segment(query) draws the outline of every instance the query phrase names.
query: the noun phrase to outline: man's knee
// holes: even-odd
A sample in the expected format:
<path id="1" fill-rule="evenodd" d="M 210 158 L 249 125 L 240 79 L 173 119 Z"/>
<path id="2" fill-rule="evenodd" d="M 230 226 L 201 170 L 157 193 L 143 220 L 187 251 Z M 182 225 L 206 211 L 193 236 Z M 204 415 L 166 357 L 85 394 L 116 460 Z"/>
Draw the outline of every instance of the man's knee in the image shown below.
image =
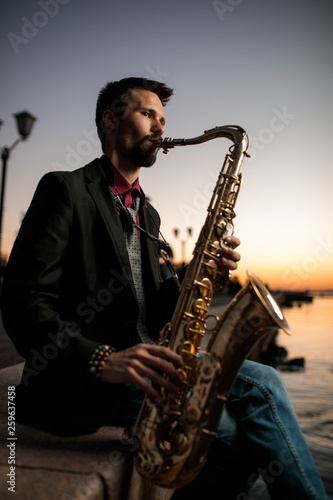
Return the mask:
<path id="1" fill-rule="evenodd" d="M 247 379 L 255 385 L 262 386 L 272 394 L 277 395 L 279 394 L 284 395 L 286 394 L 286 388 L 283 380 L 278 372 L 275 368 L 255 362 L 247 360 L 245 360 L 240 371 L 239 376 L 245 380 Z"/>

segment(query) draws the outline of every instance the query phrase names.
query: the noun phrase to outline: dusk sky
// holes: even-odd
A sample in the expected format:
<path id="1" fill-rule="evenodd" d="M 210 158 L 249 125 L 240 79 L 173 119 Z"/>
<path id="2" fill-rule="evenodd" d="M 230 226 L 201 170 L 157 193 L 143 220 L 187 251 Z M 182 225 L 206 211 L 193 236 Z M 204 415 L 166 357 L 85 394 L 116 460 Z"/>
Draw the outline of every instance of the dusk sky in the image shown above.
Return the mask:
<path id="1" fill-rule="evenodd" d="M 9 253 L 24 213 L 28 207 L 38 182 L 45 173 L 52 170 L 75 170 L 101 154 L 94 123 L 95 103 L 100 88 L 107 82 L 129 76 L 137 76 L 160 80 L 176 90 L 166 109 L 166 136 L 176 138 L 198 136 L 211 127 L 233 124 L 243 127 L 250 136 L 250 158 L 243 162 L 243 183 L 236 206 L 235 233 L 241 240 L 242 261 L 236 274 L 244 282 L 246 268 L 250 269 L 272 288 L 307 289 L 333 289 L 333 165 L 331 152 L 333 123 L 333 4 L 332 0 L 170 0 L 163 2 L 156 0 L 2 0 L 0 10 L 1 60 L 0 119 L 4 122 L 0 131 L 0 147 L 9 146 L 18 138 L 13 113 L 26 110 L 38 118 L 29 139 L 15 147 L 8 162 L 3 225 L 3 253 Z M 193 227 L 193 235 L 185 244 L 189 257 L 206 216 L 206 210 L 224 158 L 231 144 L 227 139 L 216 139 L 202 145 L 177 148 L 165 155 L 160 152 L 156 164 L 140 173 L 141 186 L 162 217 L 162 232 L 173 248 L 176 258 L 180 258 L 181 241 L 187 237 L 187 227 Z M 175 240 L 173 228 L 179 228 L 179 237 Z"/>

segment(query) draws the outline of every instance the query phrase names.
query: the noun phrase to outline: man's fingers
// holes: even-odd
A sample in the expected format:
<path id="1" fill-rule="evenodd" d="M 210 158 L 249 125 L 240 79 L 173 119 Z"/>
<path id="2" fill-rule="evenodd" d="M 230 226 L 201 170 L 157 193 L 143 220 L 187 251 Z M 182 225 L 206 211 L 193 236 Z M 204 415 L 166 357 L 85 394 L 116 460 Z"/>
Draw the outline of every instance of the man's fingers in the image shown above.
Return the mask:
<path id="1" fill-rule="evenodd" d="M 165 359 L 171 362 L 177 367 L 179 368 L 183 366 L 183 362 L 181 357 L 176 353 L 170 349 L 162 346 L 144 346 L 147 347 L 148 352 L 154 356 Z"/>
<path id="2" fill-rule="evenodd" d="M 229 247 L 233 249 L 237 248 L 241 243 L 240 239 L 238 237 L 234 236 L 227 236 L 224 241 L 228 246 Z"/>
<path id="3" fill-rule="evenodd" d="M 144 367 L 143 367 L 141 375 L 147 378 L 160 387 L 162 387 L 169 392 L 174 393 L 174 394 L 178 393 L 180 387 L 179 384 L 180 382 L 176 384 L 174 383 L 162 374 L 146 366 Z M 179 381 L 181 380 L 179 376 Z"/>
<path id="4" fill-rule="evenodd" d="M 173 393 L 177 393 L 182 380 L 177 368 L 183 365 L 181 357 L 177 354 L 162 346 L 149 346 L 142 343 L 125 350 L 113 353 L 102 372 L 101 379 L 112 383 L 133 383 L 142 389 L 155 399 L 158 398 L 158 392 L 144 379 L 146 378 L 150 380 L 155 384 Z"/>
<path id="5" fill-rule="evenodd" d="M 176 368 L 180 368 L 184 365 L 182 359 L 180 356 L 169 349 L 162 346 L 144 346 L 144 349 L 138 349 L 137 358 L 143 365 L 151 368 L 155 371 L 161 374 L 165 374 L 166 376 L 171 378 L 177 384 L 181 384 L 181 377 Z"/>
<path id="6" fill-rule="evenodd" d="M 145 379 L 148 379 L 159 387 L 163 387 L 167 391 L 171 393 L 177 394 L 179 390 L 179 385 L 174 384 L 174 383 L 164 376 L 156 371 L 145 365 L 142 365 L 138 362 L 136 362 L 134 367 L 129 368 L 128 373 L 128 381 L 138 386 L 148 394 L 154 399 L 160 399 L 160 393 Z"/>
<path id="7" fill-rule="evenodd" d="M 221 252 L 224 259 L 231 260 L 235 262 L 237 262 L 241 259 L 241 255 L 236 251 L 233 249 L 229 247 L 224 247 Z"/>

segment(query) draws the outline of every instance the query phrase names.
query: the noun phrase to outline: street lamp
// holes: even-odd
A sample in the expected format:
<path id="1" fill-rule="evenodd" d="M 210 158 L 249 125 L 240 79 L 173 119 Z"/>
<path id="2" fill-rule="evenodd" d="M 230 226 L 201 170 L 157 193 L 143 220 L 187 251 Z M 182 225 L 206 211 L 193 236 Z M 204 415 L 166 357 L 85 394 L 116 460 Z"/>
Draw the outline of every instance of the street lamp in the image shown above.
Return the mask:
<path id="1" fill-rule="evenodd" d="M 181 240 L 181 258 L 183 265 L 185 265 L 186 259 L 186 239 L 182 239 L 184 240 Z M 174 228 L 173 230 L 175 238 L 178 238 L 180 231 L 178 228 Z M 188 238 L 192 236 L 192 228 L 190 227 L 189 226 L 186 230 L 188 234 Z"/>
<path id="2" fill-rule="evenodd" d="M 5 147 L 1 150 L 2 166 L 1 190 L 0 207 L 0 266 L 2 261 L 1 254 L 2 230 L 3 206 L 4 200 L 5 184 L 6 176 L 7 162 L 9 158 L 11 152 L 14 148 L 19 142 L 28 138 L 31 132 L 33 125 L 36 120 L 36 118 L 26 111 L 24 111 L 13 115 L 16 120 L 17 129 L 20 136 L 10 147 Z M 4 124 L 0 120 L 0 125 Z"/>

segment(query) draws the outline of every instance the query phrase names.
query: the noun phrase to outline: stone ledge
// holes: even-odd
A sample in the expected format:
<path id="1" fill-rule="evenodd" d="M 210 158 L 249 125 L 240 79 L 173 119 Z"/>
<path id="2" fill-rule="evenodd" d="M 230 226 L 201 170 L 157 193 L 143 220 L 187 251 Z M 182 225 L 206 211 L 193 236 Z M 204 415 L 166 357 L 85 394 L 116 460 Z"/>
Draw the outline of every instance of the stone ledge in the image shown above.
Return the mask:
<path id="1" fill-rule="evenodd" d="M 8 462 L 10 451 L 8 447 L 7 404 L 7 394 L 8 386 L 18 386 L 24 363 L 0 370 L 0 402 L 1 406 L 0 419 L 0 468 L 1 472 L 0 487 L 0 495 L 1 499 L 14 498 L 18 500 L 94 500 L 169 500 L 172 494 L 172 490 L 156 487 L 140 477 L 133 466 L 133 453 L 121 441 L 123 429 L 119 427 L 103 427 L 93 434 L 76 437 L 60 437 L 20 422 L 16 422 L 15 458 L 15 497 L 7 488 L 11 486 L 7 482 L 10 469 Z"/>
<path id="2" fill-rule="evenodd" d="M 1 479 L 0 484 L 0 488 L 2 499 L 12 498 L 42 500 L 48 498 L 53 499 L 74 500 L 104 500 L 104 485 L 102 480 L 96 475 L 83 475 L 61 471 L 49 470 L 32 468 L 16 467 L 16 485 L 14 494 L 8 490 L 9 484 L 7 484 L 5 479 L 8 472 L 8 467 L 0 466 Z"/>

